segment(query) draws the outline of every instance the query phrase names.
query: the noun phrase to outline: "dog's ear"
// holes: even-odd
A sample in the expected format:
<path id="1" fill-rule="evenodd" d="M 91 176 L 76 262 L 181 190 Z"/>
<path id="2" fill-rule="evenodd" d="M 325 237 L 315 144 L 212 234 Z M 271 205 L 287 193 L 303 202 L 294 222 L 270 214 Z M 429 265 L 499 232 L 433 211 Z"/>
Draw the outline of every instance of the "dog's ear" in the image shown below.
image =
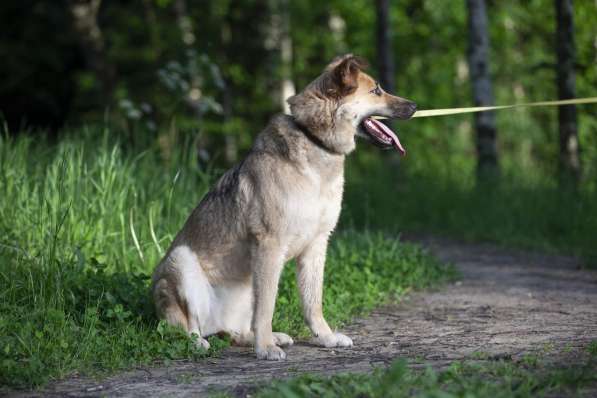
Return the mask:
<path id="1" fill-rule="evenodd" d="M 358 86 L 358 75 L 364 63 L 356 57 L 351 55 L 343 59 L 332 71 L 332 77 L 335 84 L 338 89 L 340 96 L 345 96 L 354 92 Z"/>
<path id="2" fill-rule="evenodd" d="M 334 121 L 333 113 L 338 105 L 338 100 L 354 92 L 358 86 L 358 77 L 359 71 L 367 67 L 366 60 L 350 54 L 335 58 L 325 69 L 324 73 L 300 93 L 287 99 L 292 114 L 298 122 L 313 132 L 318 131 L 327 131 L 331 129 Z"/>
<path id="3" fill-rule="evenodd" d="M 348 95 L 354 92 L 358 86 L 358 76 L 359 72 L 367 67 L 366 60 L 350 54 L 335 58 L 326 68 L 327 77 L 322 83 L 322 90 L 324 95 L 337 99 Z"/>

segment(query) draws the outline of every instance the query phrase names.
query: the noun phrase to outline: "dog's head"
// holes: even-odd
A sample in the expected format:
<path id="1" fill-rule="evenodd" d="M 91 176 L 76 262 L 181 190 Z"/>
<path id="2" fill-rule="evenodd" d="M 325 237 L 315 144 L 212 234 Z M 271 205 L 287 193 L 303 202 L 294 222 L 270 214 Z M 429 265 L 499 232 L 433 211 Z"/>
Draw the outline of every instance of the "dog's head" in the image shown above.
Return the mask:
<path id="1" fill-rule="evenodd" d="M 322 142 L 328 149 L 345 155 L 355 149 L 355 138 L 357 134 L 383 147 L 394 147 L 404 155 L 405 152 L 396 134 L 384 124 L 376 120 L 371 116 L 384 116 L 390 118 L 409 119 L 417 109 L 414 102 L 386 93 L 374 79 L 363 71 L 368 64 L 361 58 L 349 54 L 337 58 L 328 65 L 322 74 L 300 93 L 288 99 L 292 115 L 299 124 L 306 128 Z"/>

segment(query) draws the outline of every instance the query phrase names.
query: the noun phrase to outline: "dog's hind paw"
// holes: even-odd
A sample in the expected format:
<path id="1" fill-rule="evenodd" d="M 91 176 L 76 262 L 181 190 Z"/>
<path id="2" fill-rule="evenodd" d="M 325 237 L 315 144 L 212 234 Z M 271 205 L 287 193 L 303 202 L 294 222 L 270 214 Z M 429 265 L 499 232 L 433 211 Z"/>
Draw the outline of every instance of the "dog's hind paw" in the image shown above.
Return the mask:
<path id="1" fill-rule="evenodd" d="M 199 338 L 196 343 L 198 347 L 204 348 L 205 350 L 209 350 L 210 346 L 210 344 L 207 340 L 203 338 Z"/>
<path id="2" fill-rule="evenodd" d="M 200 336 L 196 333 L 192 333 L 191 336 L 191 337 L 195 343 L 198 348 L 202 348 L 206 350 L 209 350 L 210 346 L 210 343 L 205 339 Z"/>
<path id="3" fill-rule="evenodd" d="M 284 347 L 287 346 L 293 345 L 294 342 L 292 338 L 288 335 L 284 333 L 277 332 L 273 332 L 274 340 L 276 344 L 276 345 Z"/>
<path id="4" fill-rule="evenodd" d="M 320 336 L 313 338 L 312 342 L 317 345 L 328 348 L 341 347 L 352 347 L 353 345 L 352 339 L 345 335 L 341 333 L 332 333 L 325 336 Z"/>
<path id="5" fill-rule="evenodd" d="M 256 347 L 256 354 L 258 359 L 271 360 L 277 360 L 277 361 L 286 359 L 286 353 L 279 347 L 275 345 L 270 345 L 263 348 Z"/>

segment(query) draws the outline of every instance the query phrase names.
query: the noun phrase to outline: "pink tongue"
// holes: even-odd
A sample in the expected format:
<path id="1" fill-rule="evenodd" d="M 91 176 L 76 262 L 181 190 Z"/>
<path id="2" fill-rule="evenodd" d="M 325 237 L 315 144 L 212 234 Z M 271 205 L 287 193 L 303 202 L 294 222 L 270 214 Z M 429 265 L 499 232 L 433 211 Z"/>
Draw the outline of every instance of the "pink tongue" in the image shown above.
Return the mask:
<path id="1" fill-rule="evenodd" d="M 405 150 L 396 134 L 389 128 L 384 124 L 372 118 L 368 118 L 374 128 L 391 138 L 395 148 L 399 151 L 402 156 L 406 155 L 406 150 Z"/>

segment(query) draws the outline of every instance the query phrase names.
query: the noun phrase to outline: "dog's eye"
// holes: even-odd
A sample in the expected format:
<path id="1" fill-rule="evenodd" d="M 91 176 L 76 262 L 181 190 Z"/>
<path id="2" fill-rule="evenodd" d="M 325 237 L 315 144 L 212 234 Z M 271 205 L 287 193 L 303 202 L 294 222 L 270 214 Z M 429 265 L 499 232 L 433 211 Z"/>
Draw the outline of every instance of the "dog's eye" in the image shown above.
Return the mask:
<path id="1" fill-rule="evenodd" d="M 378 96 L 381 96 L 383 92 L 382 91 L 381 87 L 380 87 L 379 83 L 377 83 L 375 88 L 369 92 L 372 93 Z"/>

